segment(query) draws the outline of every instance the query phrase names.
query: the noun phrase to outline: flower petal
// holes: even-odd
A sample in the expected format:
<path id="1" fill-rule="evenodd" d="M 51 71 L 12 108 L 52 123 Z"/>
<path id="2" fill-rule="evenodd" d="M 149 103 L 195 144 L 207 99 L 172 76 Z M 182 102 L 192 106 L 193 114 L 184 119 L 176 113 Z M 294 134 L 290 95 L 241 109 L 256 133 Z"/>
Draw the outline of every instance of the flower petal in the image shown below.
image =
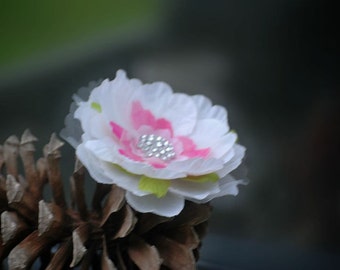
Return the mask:
<path id="1" fill-rule="evenodd" d="M 90 152 L 84 147 L 84 144 L 81 144 L 77 147 L 76 154 L 78 158 L 81 162 L 87 169 L 92 178 L 96 180 L 97 182 L 101 183 L 110 184 L 114 183 L 112 178 L 111 178 L 104 174 L 105 170 L 105 166 L 103 166 L 104 164 Z"/>
<path id="2" fill-rule="evenodd" d="M 218 140 L 228 132 L 227 126 L 223 123 L 215 119 L 203 119 L 197 121 L 195 128 L 190 136 L 190 138 L 194 141 L 198 148 L 209 148 L 214 145 L 216 144 L 216 140 Z"/>
<path id="3" fill-rule="evenodd" d="M 121 139 L 122 135 L 123 135 L 124 129 L 116 123 L 112 121 L 110 121 L 110 125 L 112 130 L 112 132 L 116 137 L 117 139 Z"/>
<path id="4" fill-rule="evenodd" d="M 129 115 L 131 100 L 141 84 L 140 80 L 129 80 L 126 76 L 126 72 L 119 70 L 116 75 L 116 78 L 108 85 L 103 86 L 103 88 L 99 97 L 99 104 L 101 105 L 102 111 L 105 114 L 109 121 L 113 121 L 122 127 L 128 129 L 130 124 Z"/>
<path id="5" fill-rule="evenodd" d="M 163 197 L 158 199 L 155 195 L 136 196 L 130 192 L 126 192 L 126 198 L 129 205 L 137 211 L 142 213 L 146 213 L 151 212 L 158 215 L 168 217 L 172 217 L 179 214 L 184 207 L 184 201 L 183 197 L 173 194 L 169 192 Z"/>
<path id="6" fill-rule="evenodd" d="M 144 109 L 152 111 L 153 114 L 158 117 L 162 116 L 162 115 L 170 100 L 173 95 L 173 91 L 169 85 L 163 82 L 155 82 L 151 84 L 146 84 L 139 87 L 138 91 L 135 91 L 132 97 L 132 100 L 139 101 L 142 105 Z"/>
<path id="7" fill-rule="evenodd" d="M 230 132 L 219 139 L 215 141 L 213 146 L 211 148 L 212 153 L 213 157 L 218 158 L 218 159 L 223 157 L 223 156 L 227 154 L 227 152 L 231 150 L 233 146 L 234 146 L 237 139 L 237 135 L 235 133 L 231 132 Z M 224 161 L 226 162 L 225 158 Z"/>
<path id="8" fill-rule="evenodd" d="M 111 179 L 112 179 L 113 183 L 114 183 L 124 189 L 130 191 L 134 194 L 138 196 L 143 196 L 149 194 L 149 192 L 143 191 L 138 188 L 140 176 L 129 173 L 118 166 L 110 163 L 104 162 L 102 166 L 103 166 L 104 170 L 104 174 Z"/>
<path id="9" fill-rule="evenodd" d="M 223 177 L 234 170 L 235 169 L 240 165 L 245 154 L 245 147 L 242 146 L 238 144 L 235 144 L 233 148 L 234 152 L 234 155 L 231 160 L 224 165 L 222 169 L 217 171 L 216 173 L 222 178 Z"/>
<path id="10" fill-rule="evenodd" d="M 74 113 L 77 108 L 77 106 L 75 102 L 73 102 L 70 107 L 70 111 L 68 115 L 66 117 L 64 123 L 65 121 L 65 128 L 61 130 L 60 135 L 63 139 L 70 143 L 72 147 L 76 148 L 81 142 L 81 138 L 83 131 L 81 127 L 81 124 L 79 120 L 74 118 Z"/>
<path id="11" fill-rule="evenodd" d="M 211 100 L 202 95 L 193 95 L 192 98 L 196 105 L 198 110 L 198 119 L 210 119 L 210 118 L 218 120 L 223 123 L 227 123 L 227 112 L 225 108 L 221 106 L 217 105 L 212 106 Z M 229 131 L 229 126 L 228 129 Z"/>
<path id="12" fill-rule="evenodd" d="M 89 123 L 91 126 L 90 134 L 92 137 L 93 138 L 98 138 L 98 139 L 107 137 L 111 137 L 111 133 L 112 135 L 110 128 L 108 124 L 104 118 L 102 114 L 96 113 L 92 115 L 91 119 L 89 119 Z"/>
<path id="13" fill-rule="evenodd" d="M 197 109 L 191 97 L 185 94 L 179 93 L 172 94 L 172 89 L 165 83 L 158 82 L 158 83 L 144 85 L 134 94 L 133 100 L 140 101 L 143 107 L 144 108 L 151 111 L 158 118 L 163 118 L 170 122 L 174 131 L 175 135 L 180 136 L 186 135 L 191 133 L 195 125 L 197 117 Z"/>
<path id="14" fill-rule="evenodd" d="M 181 156 L 185 156 L 191 158 L 203 158 L 207 157 L 210 153 L 210 148 L 205 148 L 197 149 L 197 147 L 195 143 L 188 137 L 182 136 L 180 136 L 176 138 L 181 145 L 181 152 L 180 150 Z"/>
<path id="15" fill-rule="evenodd" d="M 247 181 L 242 179 L 240 180 L 236 180 L 230 175 L 229 175 L 219 181 L 219 192 L 210 194 L 206 197 L 204 199 L 198 200 L 194 198 L 192 199 L 188 199 L 190 200 L 197 203 L 204 203 L 208 202 L 213 199 L 219 197 L 230 195 L 236 196 L 239 192 L 238 185 L 246 185 Z"/>
<path id="16" fill-rule="evenodd" d="M 111 163 L 116 163 L 117 157 L 118 156 L 117 152 L 118 150 L 113 141 L 109 143 L 108 140 L 89 140 L 83 143 L 84 147 L 94 155 L 95 155 L 97 159 L 103 161 Z"/>
<path id="17" fill-rule="evenodd" d="M 173 170 L 166 168 L 156 168 L 151 165 L 133 160 L 119 153 L 119 151 L 113 141 L 107 139 L 105 140 L 90 140 L 85 143 L 85 147 L 95 155 L 99 159 L 103 161 L 116 164 L 120 166 L 129 172 L 135 174 L 140 175 L 144 175 L 152 178 L 167 179 L 172 179 L 184 177 L 187 175 L 181 170 Z"/>
<path id="18" fill-rule="evenodd" d="M 191 199 L 201 200 L 205 198 L 211 194 L 215 194 L 219 192 L 220 192 L 219 185 L 216 181 L 216 183 L 209 182 L 203 183 L 195 183 L 194 181 L 190 181 L 179 179 L 181 180 L 172 180 L 171 183 L 169 190 L 170 191 L 185 198 L 190 200 Z"/>
<path id="19" fill-rule="evenodd" d="M 173 129 L 176 136 L 181 136 L 190 134 L 194 128 L 196 123 L 197 117 L 197 110 L 195 105 L 192 99 L 187 95 L 185 94 L 175 93 L 169 101 L 168 106 L 162 114 L 162 118 L 163 117 L 172 123 Z"/>
<path id="20" fill-rule="evenodd" d="M 180 171 L 184 173 L 186 174 L 184 175 L 200 175 L 212 173 L 222 169 L 223 167 L 223 160 L 219 159 L 215 159 L 211 158 L 207 159 L 199 158 L 193 158 L 191 159 L 175 161 L 171 162 L 167 167 L 167 169 L 174 171 Z"/>
<path id="21" fill-rule="evenodd" d="M 138 186 L 140 176 L 133 175 L 128 173 L 124 171 L 119 167 L 109 163 L 101 161 L 96 157 L 92 153 L 85 148 L 81 143 L 77 149 L 77 156 L 82 163 L 87 169 L 93 179 L 100 183 L 109 184 L 116 184 L 122 188 L 126 190 L 130 190 L 136 195 L 140 196 L 145 195 L 150 193 L 146 192 L 139 189 Z"/>
<path id="22" fill-rule="evenodd" d="M 163 118 L 161 118 L 157 119 L 150 110 L 148 110 L 144 109 L 139 101 L 134 101 L 132 104 L 131 114 L 131 118 L 132 124 L 135 130 L 137 130 L 144 126 L 147 126 L 152 128 L 152 130 L 169 130 L 171 134 L 172 135 L 173 135 L 173 131 L 171 123 L 167 120 Z"/>

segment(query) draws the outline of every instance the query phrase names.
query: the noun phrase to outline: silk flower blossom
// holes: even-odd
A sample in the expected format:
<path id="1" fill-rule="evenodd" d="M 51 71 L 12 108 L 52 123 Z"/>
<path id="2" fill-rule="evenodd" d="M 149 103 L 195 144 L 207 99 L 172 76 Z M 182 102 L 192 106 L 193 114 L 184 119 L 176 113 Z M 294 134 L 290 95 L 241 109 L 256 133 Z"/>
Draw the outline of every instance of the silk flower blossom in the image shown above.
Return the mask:
<path id="1" fill-rule="evenodd" d="M 227 118 L 227 112 L 224 107 L 212 104 L 208 98 L 202 95 L 191 96 L 181 93 L 174 93 L 170 86 L 163 82 L 144 84 L 138 79 L 128 79 L 124 71 L 118 70 L 115 79 L 111 81 L 107 79 L 93 88 L 87 99 L 74 94 L 70 112 L 65 121 L 65 126 L 60 135 L 76 149 L 76 155 L 98 183 L 115 184 L 126 190 L 126 200 L 136 211 L 144 213 L 149 212 L 162 216 L 171 217 L 180 213 L 184 206 L 185 199 L 198 203 L 205 203 L 214 198 L 226 195 L 238 195 L 238 184 L 245 184 L 243 179 L 236 180 L 231 174 L 241 163 L 245 153 L 245 148 L 236 143 L 237 134 L 229 129 Z"/>

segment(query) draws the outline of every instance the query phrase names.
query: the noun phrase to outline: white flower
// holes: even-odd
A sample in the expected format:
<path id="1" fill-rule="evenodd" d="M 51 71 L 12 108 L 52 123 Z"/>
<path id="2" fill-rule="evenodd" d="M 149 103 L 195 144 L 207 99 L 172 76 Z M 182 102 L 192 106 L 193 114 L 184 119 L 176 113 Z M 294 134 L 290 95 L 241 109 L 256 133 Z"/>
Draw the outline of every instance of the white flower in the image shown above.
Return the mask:
<path id="1" fill-rule="evenodd" d="M 170 217 L 179 214 L 183 208 L 185 199 L 199 203 L 205 203 L 216 197 L 224 196 L 228 194 L 237 195 L 238 191 L 237 185 L 245 181 L 235 179 L 229 174 L 239 166 L 246 150 L 244 147 L 236 143 L 237 135 L 230 130 L 227 121 L 227 112 L 223 107 L 211 104 L 209 99 L 201 95 L 189 96 L 182 93 L 174 93 L 169 85 L 160 81 L 150 84 L 143 84 L 137 79 L 128 79 L 125 72 L 120 70 L 113 81 L 105 80 L 92 90 L 87 101 L 83 101 L 79 96 L 74 96 L 76 106 L 71 106 L 71 113 L 66 119 L 66 127 L 62 132 L 62 136 L 75 147 L 77 156 L 97 182 L 118 185 L 126 190 L 126 198 L 129 204 L 136 210 L 140 212 L 152 212 L 159 215 Z M 81 138 L 77 138 L 77 134 L 76 119 L 80 121 L 82 132 Z"/>

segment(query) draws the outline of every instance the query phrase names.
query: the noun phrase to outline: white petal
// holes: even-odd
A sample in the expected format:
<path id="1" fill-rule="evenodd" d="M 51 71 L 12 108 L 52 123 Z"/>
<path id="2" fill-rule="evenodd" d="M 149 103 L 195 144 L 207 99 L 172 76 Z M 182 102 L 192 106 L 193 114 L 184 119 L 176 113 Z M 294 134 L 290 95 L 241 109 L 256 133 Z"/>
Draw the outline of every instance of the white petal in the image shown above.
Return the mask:
<path id="1" fill-rule="evenodd" d="M 138 188 L 140 177 L 140 176 L 127 173 L 122 170 L 118 168 L 113 164 L 107 163 L 103 163 L 104 173 L 105 175 L 111 179 L 112 179 L 113 183 L 114 183 L 120 187 L 138 196 L 142 196 L 150 193 L 143 191 Z"/>
<path id="2" fill-rule="evenodd" d="M 164 108 L 163 117 L 171 122 L 176 136 L 182 136 L 190 134 L 193 130 L 195 126 L 197 119 L 197 109 L 191 97 L 185 94 L 176 93 L 172 97 L 169 102 L 167 108 Z"/>
<path id="3" fill-rule="evenodd" d="M 184 177 L 187 175 L 182 171 L 176 171 L 170 170 L 167 168 L 165 168 L 157 169 L 151 166 L 148 166 L 146 170 L 144 171 L 144 175 L 148 176 L 152 178 L 163 179 L 174 179 Z"/>
<path id="4" fill-rule="evenodd" d="M 165 108 L 167 108 L 170 100 L 173 95 L 173 91 L 169 85 L 163 82 L 156 82 L 151 84 L 146 84 L 142 86 L 135 92 L 133 96 L 133 100 L 141 102 L 143 108 L 151 111 L 157 119 L 161 115 Z"/>
<path id="5" fill-rule="evenodd" d="M 92 81 L 86 86 L 79 89 L 76 94 L 73 95 L 73 100 L 78 103 L 81 101 L 85 101 L 91 99 L 97 101 L 96 97 L 98 92 L 101 90 L 97 87 L 104 83 L 105 82 L 101 79 L 102 80 Z M 105 80 L 108 81 L 108 79 Z"/>
<path id="6" fill-rule="evenodd" d="M 218 120 L 214 119 L 205 119 L 201 120 L 198 120 L 192 134 L 191 133 L 190 137 L 194 142 L 197 146 L 199 148 L 203 148 L 210 147 L 216 144 L 217 139 L 218 140 L 228 132 L 227 126 L 222 122 Z"/>
<path id="7" fill-rule="evenodd" d="M 209 182 L 205 183 L 196 183 L 193 181 L 182 180 L 178 179 L 180 180 L 175 180 L 171 181 L 171 185 L 169 189 L 169 191 L 170 191 L 178 195 L 180 195 L 187 199 L 192 199 L 201 200 L 212 194 L 216 194 L 216 193 L 220 192 L 219 186 L 218 183 L 213 183 Z"/>
<path id="8" fill-rule="evenodd" d="M 243 180 L 236 180 L 231 176 L 229 175 L 224 178 L 220 180 L 219 181 L 219 187 L 220 191 L 216 193 L 213 193 L 201 200 L 193 199 L 188 199 L 190 200 L 197 203 L 205 203 L 215 198 L 224 196 L 228 195 L 232 195 L 236 196 L 238 193 L 238 185 L 243 184 L 247 184 L 247 181 Z"/>
<path id="9" fill-rule="evenodd" d="M 91 137 L 92 124 L 92 120 L 98 113 L 98 112 L 94 110 L 91 106 L 89 102 L 81 102 L 76 110 L 73 116 L 81 122 L 81 127 L 84 133 L 89 133 L 87 134 Z"/>
<path id="10" fill-rule="evenodd" d="M 204 118 L 208 118 L 204 116 L 209 113 L 209 112 L 212 106 L 212 103 L 210 99 L 205 96 L 201 95 L 193 95 L 192 97 L 198 109 L 198 115 L 200 119 Z"/>
<path id="11" fill-rule="evenodd" d="M 238 195 L 239 189 L 238 190 L 238 185 L 243 184 L 247 184 L 247 181 L 243 180 L 244 179 L 239 180 L 235 180 L 232 176 L 228 175 L 224 180 L 224 182 L 222 178 L 220 185 L 220 189 L 221 191 L 219 193 L 213 194 L 209 197 L 212 199 L 216 197 L 219 197 L 227 195 L 231 195 L 235 196 Z"/>
<path id="12" fill-rule="evenodd" d="M 183 197 L 178 196 L 169 192 L 162 198 L 158 198 L 154 195 L 136 196 L 129 192 L 126 193 L 126 198 L 129 205 L 137 211 L 142 213 L 146 213 L 151 212 L 158 215 L 168 217 L 172 217 L 178 215 L 184 207 L 184 201 Z"/>
<path id="13" fill-rule="evenodd" d="M 122 188 L 135 194 L 140 196 L 148 194 L 148 193 L 141 190 L 138 187 L 140 176 L 138 176 L 126 173 L 112 164 L 100 160 L 89 151 L 81 144 L 77 149 L 77 155 L 79 159 L 84 165 L 87 169 L 92 178 L 96 181 L 100 183 L 111 184 L 115 184 Z"/>
<path id="14" fill-rule="evenodd" d="M 234 155 L 232 159 L 226 163 L 225 164 L 222 169 L 216 172 L 221 178 L 223 177 L 235 169 L 240 165 L 245 154 L 245 147 L 242 146 L 238 144 L 235 144 L 233 148 L 234 150 Z"/>
<path id="15" fill-rule="evenodd" d="M 90 127 L 90 133 L 92 138 L 98 138 L 98 139 L 112 136 L 112 132 L 110 129 L 109 123 L 107 121 L 103 116 L 103 115 L 99 113 L 95 113 L 89 120 Z"/>
<path id="16" fill-rule="evenodd" d="M 102 82 L 98 81 L 91 81 L 88 86 L 80 88 L 77 93 L 73 95 L 73 100 L 74 100 L 71 104 L 69 113 L 65 119 L 65 128 L 60 132 L 60 136 L 71 144 L 75 149 L 81 142 L 81 136 L 83 132 L 80 121 L 75 117 L 75 113 L 78 108 L 79 104 L 87 104 L 83 101 L 89 98 L 90 91 L 95 98 L 97 92 L 95 88 Z"/>
<path id="17" fill-rule="evenodd" d="M 84 143 L 85 148 L 93 154 L 99 160 L 112 163 L 116 163 L 117 158 L 116 158 L 119 154 L 117 150 L 117 148 L 113 141 L 110 143 L 106 140 L 102 139 L 104 140 L 89 140 Z"/>
<path id="18" fill-rule="evenodd" d="M 70 112 L 66 117 L 64 121 L 65 125 L 65 128 L 61 130 L 60 135 L 62 138 L 72 145 L 72 147 L 76 148 L 81 142 L 81 138 L 83 131 L 81 127 L 81 124 L 79 120 L 74 118 L 74 113 L 77 108 L 77 105 L 73 102 L 70 107 Z"/>
<path id="19" fill-rule="evenodd" d="M 233 147 L 226 152 L 221 158 L 223 160 L 224 164 L 225 164 L 231 160 L 235 155 L 234 145 L 235 146 L 234 144 Z"/>
<path id="20" fill-rule="evenodd" d="M 105 170 L 105 166 L 103 166 L 103 163 L 99 160 L 90 152 L 84 147 L 84 144 L 80 144 L 77 148 L 76 153 L 77 156 L 82 163 L 87 169 L 89 173 L 93 179 L 100 183 L 111 184 L 113 183 L 113 179 L 109 177 L 104 174 Z"/>
<path id="21" fill-rule="evenodd" d="M 221 138 L 215 141 L 213 146 L 211 148 L 212 152 L 212 156 L 216 158 L 220 158 L 225 155 L 227 154 L 227 152 L 231 150 L 235 143 L 237 139 L 237 135 L 234 133 L 228 133 Z"/>
<path id="22" fill-rule="evenodd" d="M 117 164 L 124 168 L 126 170 L 135 174 L 148 176 L 149 177 L 159 179 L 173 179 L 177 178 L 184 177 L 187 175 L 181 171 L 176 171 L 170 170 L 167 168 L 155 168 L 148 164 L 134 161 L 124 156 L 122 156 L 122 157 L 118 162 L 117 160 Z"/>
<path id="23" fill-rule="evenodd" d="M 180 161 L 174 161 L 169 164 L 167 168 L 170 170 L 176 171 L 180 171 L 185 173 L 185 175 L 201 175 L 211 173 L 222 169 L 223 167 L 223 160 L 219 159 L 215 159 L 191 158 L 193 159 L 189 159 Z"/>
<path id="24" fill-rule="evenodd" d="M 212 106 L 211 100 L 202 95 L 194 95 L 192 97 L 198 109 L 198 118 L 201 119 L 208 119 L 212 118 L 218 120 L 227 124 L 227 112 L 225 108 L 221 106 L 217 105 Z"/>
<path id="25" fill-rule="evenodd" d="M 125 72 L 120 70 L 116 73 L 116 78 L 107 85 L 103 89 L 99 98 L 102 109 L 103 114 L 111 121 L 113 121 L 126 129 L 129 129 L 130 117 L 130 110 L 131 100 L 134 94 L 139 91 L 139 87 L 141 84 L 141 82 L 137 80 L 129 80 L 126 76 Z"/>

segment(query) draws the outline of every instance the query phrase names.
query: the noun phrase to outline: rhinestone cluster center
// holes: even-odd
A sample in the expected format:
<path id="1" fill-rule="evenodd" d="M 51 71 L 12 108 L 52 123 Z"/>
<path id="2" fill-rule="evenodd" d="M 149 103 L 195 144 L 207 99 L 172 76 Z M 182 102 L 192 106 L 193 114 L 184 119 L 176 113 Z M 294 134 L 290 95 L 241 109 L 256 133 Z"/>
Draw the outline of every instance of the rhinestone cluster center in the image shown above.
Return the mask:
<path id="1" fill-rule="evenodd" d="M 175 153 L 173 145 L 166 139 L 161 136 L 158 136 L 153 134 L 147 135 L 149 134 L 145 134 L 141 136 L 140 135 L 137 146 L 143 152 L 144 156 L 149 158 L 151 157 L 155 157 L 160 159 L 164 161 L 168 161 L 174 158 L 176 154 Z"/>

